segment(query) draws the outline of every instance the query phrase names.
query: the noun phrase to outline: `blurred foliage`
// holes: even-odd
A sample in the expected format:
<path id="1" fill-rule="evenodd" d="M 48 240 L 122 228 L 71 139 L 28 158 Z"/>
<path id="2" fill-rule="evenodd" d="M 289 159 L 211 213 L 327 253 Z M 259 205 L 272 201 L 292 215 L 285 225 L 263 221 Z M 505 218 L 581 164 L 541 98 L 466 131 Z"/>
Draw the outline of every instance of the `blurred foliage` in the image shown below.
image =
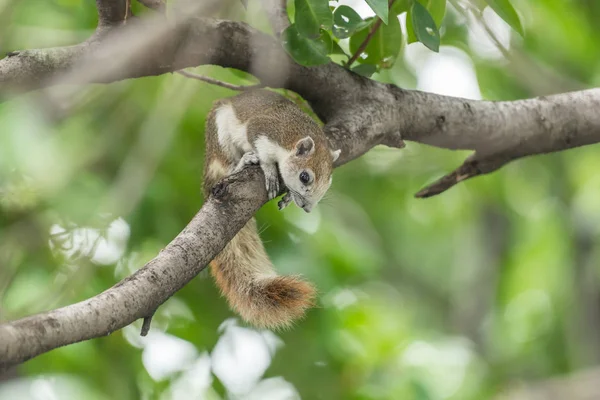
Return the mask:
<path id="1" fill-rule="evenodd" d="M 320 305 L 293 329 L 277 334 L 283 343 L 266 371 L 266 377 L 282 376 L 306 399 L 488 399 L 521 381 L 542 380 L 600 363 L 599 293 L 600 159 L 596 146 L 518 161 L 493 174 L 464 183 L 436 198 L 415 200 L 414 192 L 458 165 L 467 154 L 412 144 L 402 151 L 378 148 L 336 171 L 329 197 L 310 215 L 291 207 L 280 213 L 272 201 L 257 216 L 269 254 L 281 273 L 301 273 L 318 285 Z M 86 87 L 74 93 L 55 89 L 52 94 L 34 93 L 0 104 L 0 318 L 1 322 L 86 299 L 110 287 L 149 260 L 182 229 L 202 205 L 201 186 L 205 116 L 214 100 L 235 94 L 229 90 L 170 75 Z M 508 100 L 587 87 L 599 84 L 600 6 L 592 0 L 512 1 L 526 34 L 520 36 L 489 9 L 475 11 L 462 1 L 449 1 L 438 26 L 442 45 L 438 56 L 419 43 L 407 44 L 406 16 L 402 18 L 399 48 L 385 53 L 396 58 L 373 78 L 408 88 L 430 87 L 425 67 L 450 59 L 460 59 L 475 76 L 483 99 Z M 71 398 L 110 399 L 164 398 L 184 371 L 160 377 L 149 374 L 147 352 L 136 340 L 138 325 L 102 338 L 57 349 L 21 365 L 16 372 L 21 379 L 69 379 Z M 86 39 L 96 25 L 94 4 L 72 0 L 0 0 L 0 50 L 6 52 L 23 48 L 67 45 Z M 202 273 L 159 310 L 153 326 L 192 344 L 197 353 L 212 352 L 220 339 L 219 326 L 232 315 L 207 273 Z M 324 25 L 346 51 L 374 13 L 357 17 L 336 1 L 330 25 L 319 18 L 297 28 L 295 40 L 304 41 Z M 201 67 L 198 71 L 239 85 L 254 82 L 250 75 L 215 67 Z M 111 232 L 125 247 L 116 259 L 100 262 L 91 257 L 100 246 L 109 246 Z M 240 4 L 229 11 L 257 26 L 265 22 L 258 1 L 249 2 L 247 14 Z M 208 398 L 222 397 L 226 388 L 222 379 L 214 378 Z M 111 222 L 121 216 L 129 226 L 111 231 Z M 456 80 L 453 70 L 436 69 L 446 81 Z M 304 9 L 312 0 L 297 0 L 295 10 Z M 35 388 L 43 393 L 48 382 L 41 380 Z M 508 1 L 492 1 L 495 11 Z M 498 36 L 490 42 L 484 27 Z M 386 16 L 397 21 L 398 9 Z M 345 60 L 339 54 L 330 57 L 339 63 Z M 350 9 L 360 10 L 361 1 L 356 1 Z"/>
<path id="2" fill-rule="evenodd" d="M 292 16 L 294 22 L 284 33 L 284 46 L 297 63 L 307 66 L 324 64 L 330 61 L 327 54 L 342 54 L 345 59 L 343 64 L 350 65 L 356 60 L 362 65 L 369 65 L 369 68 L 360 68 L 357 72 L 369 76 L 379 69 L 391 69 L 403 45 L 402 34 L 399 23 L 399 17 L 406 20 L 407 43 L 420 42 L 433 51 L 439 52 L 440 38 L 439 28 L 445 15 L 448 0 L 365 0 L 370 10 L 375 13 L 375 17 L 364 19 L 350 6 L 343 4 L 329 7 L 329 0 L 295 0 Z M 486 6 L 490 7 L 520 35 L 524 34 L 520 18 L 509 0 L 487 0 L 464 3 L 474 14 L 480 14 Z M 327 46 L 331 34 L 337 41 L 350 37 L 350 48 L 348 53 L 343 50 L 339 53 Z M 355 7 L 364 7 L 365 3 L 352 1 Z"/>

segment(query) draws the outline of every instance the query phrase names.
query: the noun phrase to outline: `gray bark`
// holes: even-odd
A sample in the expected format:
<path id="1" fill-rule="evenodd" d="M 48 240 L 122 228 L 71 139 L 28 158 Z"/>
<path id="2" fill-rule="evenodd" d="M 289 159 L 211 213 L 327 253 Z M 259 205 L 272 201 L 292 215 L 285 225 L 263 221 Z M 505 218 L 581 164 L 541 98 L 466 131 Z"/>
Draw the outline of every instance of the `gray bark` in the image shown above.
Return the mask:
<path id="1" fill-rule="evenodd" d="M 99 24 L 96 34 L 86 42 L 70 47 L 13 52 L 0 61 L 0 95 L 6 96 L 66 83 L 112 82 L 117 80 L 164 74 L 197 65 L 212 64 L 251 72 L 266 86 L 291 89 L 304 97 L 323 121 L 332 147 L 343 149 L 337 166 L 352 160 L 379 144 L 402 148 L 404 139 L 448 149 L 475 149 L 474 155 L 455 171 L 419 193 L 421 197 L 434 195 L 465 179 L 493 171 L 512 160 L 526 156 L 563 150 L 600 141 L 600 115 L 597 111 L 600 93 L 597 89 L 513 102 L 474 101 L 406 90 L 359 76 L 335 64 L 307 68 L 291 62 L 276 39 L 242 23 L 186 16 L 175 23 L 164 18 L 124 19 L 126 2 L 98 0 Z M 260 168 L 250 168 L 216 186 L 214 193 L 186 228 L 155 258 L 136 273 L 104 292 L 88 300 L 59 309 L 0 325 L 0 368 L 13 365 L 60 346 L 106 335 L 139 319 L 151 316 L 153 311 L 200 272 L 250 218 L 267 200 Z"/>
<path id="2" fill-rule="evenodd" d="M 118 40 L 102 37 L 71 47 L 15 52 L 0 61 L 0 94 L 29 90 L 65 83 L 104 82 L 164 74 L 188 67 L 209 64 L 238 69 L 252 73 L 266 86 L 291 89 L 303 96 L 326 125 L 330 139 L 341 142 L 342 154 L 340 165 L 357 157 L 378 143 L 402 148 L 402 139 L 448 149 L 476 150 L 475 154 L 454 172 L 418 195 L 425 196 L 436 194 L 467 178 L 494 171 L 512 160 L 530 155 L 559 151 L 600 141 L 600 115 L 595 111 L 600 101 L 600 91 L 595 89 L 511 102 L 475 101 L 398 88 L 393 85 L 380 83 L 355 74 L 334 63 L 315 67 L 304 67 L 292 62 L 275 39 L 240 22 L 191 17 L 174 24 L 156 18 L 152 22 L 136 19 L 118 30 Z M 132 43 L 139 44 L 137 51 L 132 51 Z M 369 143 L 355 138 L 370 137 Z M 94 65 L 104 65 L 100 71 Z"/>
<path id="3" fill-rule="evenodd" d="M 154 258 L 141 269 L 109 289 L 92 298 L 72 305 L 0 325 L 0 369 L 20 363 L 55 348 L 89 339 L 107 335 L 141 318 L 150 317 L 157 308 L 198 274 L 211 261 L 267 200 L 263 173 L 259 167 L 252 167 L 226 179 L 215 186 L 210 197 L 185 229 Z"/>

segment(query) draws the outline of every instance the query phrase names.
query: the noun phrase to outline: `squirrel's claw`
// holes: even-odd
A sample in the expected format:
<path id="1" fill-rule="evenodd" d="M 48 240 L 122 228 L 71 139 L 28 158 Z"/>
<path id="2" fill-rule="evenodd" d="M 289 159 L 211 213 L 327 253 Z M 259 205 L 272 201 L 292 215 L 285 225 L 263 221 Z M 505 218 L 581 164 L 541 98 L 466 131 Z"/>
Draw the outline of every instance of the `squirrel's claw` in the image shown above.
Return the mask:
<path id="1" fill-rule="evenodd" d="M 266 188 L 268 195 L 269 200 L 273 199 L 278 196 L 279 190 L 279 177 L 278 173 L 277 168 L 275 164 L 267 163 L 261 163 L 261 167 L 264 173 L 265 177 L 265 182 Z"/>
<path id="2" fill-rule="evenodd" d="M 280 211 L 287 207 L 292 201 L 291 195 L 288 191 L 280 200 L 278 203 L 278 207 Z"/>
<path id="3" fill-rule="evenodd" d="M 276 198 L 279 192 L 279 180 L 277 175 L 273 176 L 275 177 L 267 177 L 266 180 L 266 187 L 268 194 L 269 200 Z"/>

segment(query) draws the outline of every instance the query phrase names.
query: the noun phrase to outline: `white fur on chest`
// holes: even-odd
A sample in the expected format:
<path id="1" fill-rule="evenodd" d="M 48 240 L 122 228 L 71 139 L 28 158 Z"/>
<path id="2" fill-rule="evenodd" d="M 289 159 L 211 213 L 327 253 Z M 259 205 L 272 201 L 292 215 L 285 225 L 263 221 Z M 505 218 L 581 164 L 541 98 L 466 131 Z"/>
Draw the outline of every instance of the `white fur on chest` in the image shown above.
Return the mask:
<path id="1" fill-rule="evenodd" d="M 232 105 L 226 104 L 217 109 L 215 118 L 217 129 L 218 141 L 221 147 L 234 161 L 238 161 L 244 153 L 251 151 L 252 147 L 249 142 L 247 136 L 246 125 L 239 120 L 236 115 Z"/>
<path id="2" fill-rule="evenodd" d="M 273 163 L 280 162 L 285 159 L 288 155 L 288 151 L 282 147 L 278 144 L 272 141 L 265 136 L 260 135 L 255 141 L 254 144 L 255 150 L 261 162 Z"/>

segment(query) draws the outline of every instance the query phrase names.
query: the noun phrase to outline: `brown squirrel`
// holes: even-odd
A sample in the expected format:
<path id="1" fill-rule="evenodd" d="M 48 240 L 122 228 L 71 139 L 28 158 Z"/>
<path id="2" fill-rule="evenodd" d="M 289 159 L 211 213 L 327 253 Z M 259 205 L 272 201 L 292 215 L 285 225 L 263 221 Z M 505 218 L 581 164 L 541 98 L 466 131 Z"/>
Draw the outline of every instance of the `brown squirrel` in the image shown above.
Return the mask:
<path id="1" fill-rule="evenodd" d="M 320 126 L 295 104 L 279 94 L 265 90 L 252 90 L 233 97 L 217 101 L 207 117 L 205 140 L 206 148 L 204 175 L 204 193 L 207 197 L 212 187 L 222 178 L 236 172 L 251 164 L 259 164 L 264 172 L 269 199 L 275 198 L 279 191 L 279 172 L 288 191 L 278 203 L 280 211 L 293 201 L 307 213 L 318 203 L 330 186 L 333 163 L 339 156 L 341 150 L 331 151 Z M 211 263 L 211 271 L 219 288 L 231 306 L 248 323 L 260 328 L 281 328 L 289 326 L 313 304 L 315 290 L 311 284 L 296 276 L 281 276 L 276 273 L 258 234 L 256 221 L 252 218 Z"/>

